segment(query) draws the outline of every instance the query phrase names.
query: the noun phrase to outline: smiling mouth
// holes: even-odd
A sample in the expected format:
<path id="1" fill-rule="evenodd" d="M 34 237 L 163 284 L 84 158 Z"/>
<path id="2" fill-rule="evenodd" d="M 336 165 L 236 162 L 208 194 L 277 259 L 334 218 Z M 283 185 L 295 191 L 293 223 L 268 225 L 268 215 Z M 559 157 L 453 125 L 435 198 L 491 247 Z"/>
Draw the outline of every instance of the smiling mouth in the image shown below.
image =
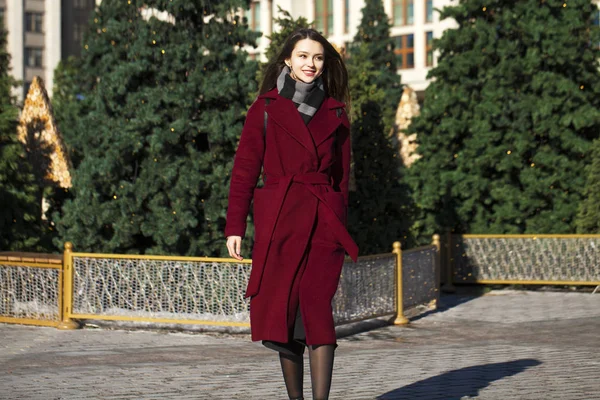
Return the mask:
<path id="1" fill-rule="evenodd" d="M 307 75 L 311 75 L 309 76 L 315 75 L 316 72 L 314 71 L 302 71 Z"/>

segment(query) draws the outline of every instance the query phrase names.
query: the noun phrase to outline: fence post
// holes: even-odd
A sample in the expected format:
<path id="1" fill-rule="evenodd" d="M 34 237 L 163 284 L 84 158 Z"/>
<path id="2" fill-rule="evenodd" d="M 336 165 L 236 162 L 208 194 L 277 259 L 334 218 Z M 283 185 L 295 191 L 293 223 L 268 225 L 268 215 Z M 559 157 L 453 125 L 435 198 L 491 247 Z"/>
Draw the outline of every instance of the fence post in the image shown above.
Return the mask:
<path id="1" fill-rule="evenodd" d="M 62 272 L 63 276 L 62 299 L 61 303 L 62 309 L 61 311 L 62 319 L 57 328 L 61 330 L 70 330 L 79 328 L 79 324 L 70 318 L 72 307 L 73 282 L 72 253 L 73 246 L 71 242 L 66 242 L 64 246 Z"/>
<path id="2" fill-rule="evenodd" d="M 436 309 L 439 302 L 440 291 L 441 287 L 441 242 L 439 234 L 434 234 L 432 238 L 433 239 L 432 244 L 436 247 L 435 266 L 435 271 L 436 277 L 435 275 L 436 283 L 435 281 L 436 299 Z"/>
<path id="3" fill-rule="evenodd" d="M 453 269 L 452 246 L 452 234 L 449 230 L 448 234 L 447 247 L 447 261 L 445 271 L 446 269 L 446 279 L 445 283 L 442 288 L 443 292 L 454 293 L 456 289 L 453 284 Z"/>
<path id="4" fill-rule="evenodd" d="M 402 266 L 402 256 L 401 243 L 397 241 L 393 243 L 393 253 L 396 254 L 396 317 L 394 321 L 394 325 L 404 325 L 409 323 L 409 320 L 404 316 L 403 299 L 403 289 Z"/>

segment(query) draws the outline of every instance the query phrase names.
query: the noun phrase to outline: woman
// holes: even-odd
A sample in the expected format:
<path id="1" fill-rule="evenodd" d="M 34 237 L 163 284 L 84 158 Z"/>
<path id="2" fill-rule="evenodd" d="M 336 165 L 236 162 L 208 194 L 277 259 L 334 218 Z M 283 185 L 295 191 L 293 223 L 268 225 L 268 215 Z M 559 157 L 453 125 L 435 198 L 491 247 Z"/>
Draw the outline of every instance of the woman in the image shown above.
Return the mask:
<path id="1" fill-rule="evenodd" d="M 255 241 L 252 256 L 252 270 L 245 297 L 251 297 L 250 312 L 252 338 L 279 352 L 280 361 L 289 399 L 303 399 L 303 352 L 308 346 L 313 394 L 313 399 L 327 399 L 329 395 L 336 342 L 331 302 L 337 288 L 345 253 L 356 259 L 358 248 L 345 228 L 348 200 L 348 184 L 350 161 L 349 121 L 342 102 L 348 101 L 348 80 L 346 68 L 339 54 L 325 38 L 312 29 L 299 29 L 288 38 L 278 56 L 268 65 L 258 98 L 249 109 L 234 162 L 231 180 L 226 228 L 227 246 L 231 257 L 242 261 L 240 251 L 250 204 L 254 200 Z M 264 188 L 255 188 L 262 168 Z"/>

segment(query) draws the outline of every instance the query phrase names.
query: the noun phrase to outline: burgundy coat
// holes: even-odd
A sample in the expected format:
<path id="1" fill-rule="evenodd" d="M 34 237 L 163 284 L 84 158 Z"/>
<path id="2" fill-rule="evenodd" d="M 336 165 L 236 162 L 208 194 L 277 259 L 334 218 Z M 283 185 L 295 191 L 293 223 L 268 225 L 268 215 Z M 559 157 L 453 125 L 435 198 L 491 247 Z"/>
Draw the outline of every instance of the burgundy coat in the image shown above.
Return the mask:
<path id="1" fill-rule="evenodd" d="M 331 301 L 337 288 L 345 251 L 355 260 L 358 255 L 358 248 L 346 230 L 350 160 L 350 144 L 349 123 L 344 104 L 332 98 L 326 98 L 307 126 L 292 101 L 282 97 L 274 89 L 258 97 L 249 109 L 234 162 L 231 179 L 225 235 L 244 236 L 250 203 L 254 200 L 255 241 L 252 256 L 252 270 L 245 297 L 251 297 L 250 311 L 252 336 L 253 340 L 288 341 L 296 310 L 300 306 L 308 344 L 323 344 L 336 343 L 331 308 Z M 264 188 L 255 188 L 262 169 L 265 183 Z M 264 109 L 268 114 L 267 130 L 264 134 Z M 267 106 L 265 98 L 271 99 Z"/>

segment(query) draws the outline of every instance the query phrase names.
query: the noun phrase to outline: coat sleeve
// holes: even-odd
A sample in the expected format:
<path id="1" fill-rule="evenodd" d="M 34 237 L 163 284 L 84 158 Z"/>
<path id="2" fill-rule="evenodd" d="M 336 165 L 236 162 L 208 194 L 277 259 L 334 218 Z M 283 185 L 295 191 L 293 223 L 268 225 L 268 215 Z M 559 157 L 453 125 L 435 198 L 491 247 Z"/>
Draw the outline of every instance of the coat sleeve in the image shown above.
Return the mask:
<path id="1" fill-rule="evenodd" d="M 225 236 L 245 236 L 246 228 L 246 221 L 256 185 L 262 168 L 265 146 L 263 130 L 265 104 L 264 100 L 256 100 L 248 111 L 238 147 L 234 160 L 230 183 L 225 231 Z"/>
<path id="2" fill-rule="evenodd" d="M 337 139 L 336 160 L 333 166 L 332 175 L 334 188 L 343 194 L 345 207 L 348 207 L 349 201 L 349 185 L 351 161 L 351 142 L 349 125 L 343 124 L 338 128 Z M 345 111 L 344 112 L 342 118 L 347 118 Z"/>

